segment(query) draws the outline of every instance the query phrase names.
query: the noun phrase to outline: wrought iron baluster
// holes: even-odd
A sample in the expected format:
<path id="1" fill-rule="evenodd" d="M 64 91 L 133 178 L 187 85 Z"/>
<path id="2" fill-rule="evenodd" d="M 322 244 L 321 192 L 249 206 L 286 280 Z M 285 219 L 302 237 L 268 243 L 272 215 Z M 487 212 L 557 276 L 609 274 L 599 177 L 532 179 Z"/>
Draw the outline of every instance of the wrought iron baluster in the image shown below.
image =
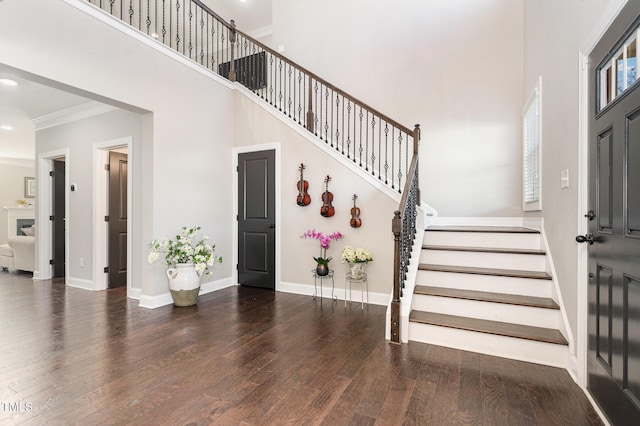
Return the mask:
<path id="1" fill-rule="evenodd" d="M 303 98 L 304 95 L 302 91 L 302 84 L 303 76 L 301 70 L 298 69 L 298 78 L 297 76 L 298 84 L 298 106 L 297 110 L 298 116 L 298 123 L 302 124 L 302 113 L 303 107 L 302 105 L 304 101 Z"/>
<path id="2" fill-rule="evenodd" d="M 381 121 L 383 120 L 380 120 L 380 124 L 378 127 L 378 179 L 382 181 L 382 172 L 381 174 L 382 166 L 382 152 L 381 148 L 382 140 L 382 130 Z"/>
<path id="3" fill-rule="evenodd" d="M 343 156 L 345 152 L 344 149 L 344 142 L 345 144 L 344 137 L 344 110 L 345 108 L 344 97 L 342 97 L 342 107 L 341 126 L 341 153 Z"/>
<path id="4" fill-rule="evenodd" d="M 335 140 L 335 146 L 336 150 L 339 150 L 339 140 L 340 136 L 338 119 L 339 120 L 338 113 L 339 115 L 339 108 L 340 100 L 338 95 L 332 89 L 332 100 L 335 96 L 335 109 L 336 123 L 334 127 L 333 119 L 334 115 L 332 111 L 331 118 L 332 141 L 331 145 L 333 148 Z M 335 134 L 335 137 L 332 135 Z"/>
<path id="5" fill-rule="evenodd" d="M 192 20 L 193 16 L 192 9 L 192 2 L 189 2 L 189 12 L 188 16 L 189 20 L 189 45 L 188 43 L 189 58 L 192 58 L 193 43 L 192 38 L 192 28 L 193 24 Z"/>
<path id="6" fill-rule="evenodd" d="M 316 112 L 314 116 L 314 123 L 315 135 L 318 136 L 318 125 L 319 121 L 318 120 L 321 113 L 321 109 L 322 105 L 320 103 L 320 109 L 318 109 L 318 97 L 319 99 L 318 92 L 318 82 L 319 81 L 315 80 L 315 98 L 316 106 L 315 110 Z"/>
<path id="7" fill-rule="evenodd" d="M 348 102 L 347 111 L 347 158 L 350 158 L 351 153 L 350 149 L 351 145 L 351 126 L 350 128 L 351 122 L 351 101 L 349 98 Z M 353 162 L 355 162 L 355 147 L 354 149 L 353 158 Z"/>
<path id="8" fill-rule="evenodd" d="M 388 142 L 389 128 L 388 123 L 386 123 L 384 132 L 385 134 L 385 163 L 384 167 L 385 173 L 385 184 L 388 184 L 387 175 L 388 170 L 389 166 L 388 161 Z"/>
<path id="9" fill-rule="evenodd" d="M 329 124 L 328 120 L 329 113 L 328 108 L 330 103 L 329 98 L 329 90 L 327 86 L 325 86 L 325 142 L 327 143 L 329 142 L 328 138 Z"/>
<path id="10" fill-rule="evenodd" d="M 363 128 L 363 115 L 362 106 L 360 106 L 359 121 L 360 119 L 359 140 L 359 166 L 362 167 L 362 158 L 363 148 L 362 144 Z M 369 171 L 368 170 L 367 163 L 366 159 L 368 154 L 365 154 L 365 170 Z M 365 142 L 366 144 L 366 139 Z"/>
<path id="11" fill-rule="evenodd" d="M 372 115 L 371 126 L 371 136 L 372 134 L 371 143 L 371 152 L 372 150 L 371 159 L 371 167 L 372 175 L 376 176 L 375 175 L 375 158 L 376 160 L 375 151 L 375 116 Z"/>

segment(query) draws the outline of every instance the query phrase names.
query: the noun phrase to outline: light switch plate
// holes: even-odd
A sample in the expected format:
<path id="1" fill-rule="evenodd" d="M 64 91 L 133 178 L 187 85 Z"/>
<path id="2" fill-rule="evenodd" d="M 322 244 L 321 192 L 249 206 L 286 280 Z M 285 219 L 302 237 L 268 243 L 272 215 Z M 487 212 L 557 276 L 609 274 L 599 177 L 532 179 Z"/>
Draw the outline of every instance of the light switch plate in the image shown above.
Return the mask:
<path id="1" fill-rule="evenodd" d="M 561 188 L 564 189 L 569 187 L 569 171 L 570 170 L 566 169 L 561 172 Z"/>

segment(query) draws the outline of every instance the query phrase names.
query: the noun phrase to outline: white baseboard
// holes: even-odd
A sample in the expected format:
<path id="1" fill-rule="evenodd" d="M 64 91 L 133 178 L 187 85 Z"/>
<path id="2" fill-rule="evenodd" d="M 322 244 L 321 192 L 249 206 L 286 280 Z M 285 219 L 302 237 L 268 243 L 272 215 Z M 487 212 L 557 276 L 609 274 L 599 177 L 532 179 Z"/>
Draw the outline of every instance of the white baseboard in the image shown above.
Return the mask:
<path id="1" fill-rule="evenodd" d="M 171 294 L 168 292 L 155 296 L 149 296 L 140 294 L 138 298 L 139 302 L 139 306 L 144 308 L 153 309 L 173 304 L 173 300 Z M 203 283 L 200 290 L 200 295 L 206 294 L 218 290 L 236 285 L 232 277 L 228 277 L 220 280 Z"/>
<path id="2" fill-rule="evenodd" d="M 314 296 L 314 285 L 285 282 L 280 282 L 280 284 L 276 291 L 309 296 Z M 390 294 L 380 293 L 375 293 L 370 291 L 368 295 L 368 304 L 385 306 L 388 305 Z M 351 301 L 354 303 L 360 303 L 362 299 L 362 293 L 359 285 L 354 285 L 351 294 Z M 334 293 L 338 300 L 345 301 L 345 288 L 342 286 L 335 286 Z M 331 285 L 325 283 L 322 288 L 322 294 L 324 298 L 331 297 Z M 366 304 L 367 302 L 367 296 L 365 293 L 364 298 Z M 320 293 L 320 288 L 318 285 L 318 293 Z M 349 297 L 348 290 L 347 292 L 347 298 Z"/>
<path id="3" fill-rule="evenodd" d="M 82 279 L 78 278 L 70 277 L 66 277 L 65 284 L 70 287 L 78 288 L 93 291 L 97 290 L 94 287 L 94 282 L 91 280 Z"/>
<path id="4" fill-rule="evenodd" d="M 132 299 L 139 300 L 140 298 L 142 293 L 140 288 L 129 288 L 127 292 L 127 297 Z"/>

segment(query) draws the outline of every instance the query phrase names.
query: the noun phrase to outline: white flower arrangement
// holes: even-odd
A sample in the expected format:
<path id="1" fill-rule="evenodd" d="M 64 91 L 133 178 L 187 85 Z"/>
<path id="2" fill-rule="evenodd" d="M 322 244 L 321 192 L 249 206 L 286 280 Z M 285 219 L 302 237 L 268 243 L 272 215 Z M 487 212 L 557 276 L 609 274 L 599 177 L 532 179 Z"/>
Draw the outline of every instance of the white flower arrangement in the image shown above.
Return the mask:
<path id="1" fill-rule="evenodd" d="M 216 263 L 222 263 L 222 257 L 215 255 L 215 245 L 211 245 L 206 242 L 209 238 L 204 235 L 201 240 L 196 242 L 196 235 L 201 228 L 197 226 L 191 228 L 183 227 L 182 232 L 173 239 L 167 238 L 161 241 L 153 240 L 148 246 L 150 250 L 148 257 L 149 263 L 153 263 L 159 260 L 161 252 L 165 254 L 165 263 L 170 267 L 175 267 L 176 264 L 183 263 L 194 263 L 196 272 L 200 275 L 209 273 L 209 267 L 211 267 Z"/>
<path id="2" fill-rule="evenodd" d="M 351 263 L 365 263 L 369 262 L 373 260 L 369 251 L 365 249 L 361 248 L 354 248 L 351 246 L 345 246 L 341 254 L 341 262 L 344 263 L 346 262 Z"/>

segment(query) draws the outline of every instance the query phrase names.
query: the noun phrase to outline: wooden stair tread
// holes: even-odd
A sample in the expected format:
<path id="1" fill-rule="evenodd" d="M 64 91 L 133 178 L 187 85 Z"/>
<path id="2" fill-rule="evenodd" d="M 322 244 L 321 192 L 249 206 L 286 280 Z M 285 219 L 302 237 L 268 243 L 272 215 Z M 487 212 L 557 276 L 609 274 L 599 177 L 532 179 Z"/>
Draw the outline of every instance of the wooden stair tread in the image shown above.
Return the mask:
<path id="1" fill-rule="evenodd" d="M 414 290 L 414 294 L 453 298 L 514 305 L 550 309 L 559 310 L 559 306 L 551 299 L 538 297 L 508 294 L 467 290 L 439 287 L 416 285 Z"/>
<path id="2" fill-rule="evenodd" d="M 550 280 L 551 276 L 545 272 L 535 271 L 514 270 L 494 268 L 487 268 L 463 266 L 426 264 L 421 263 L 418 268 L 419 270 L 443 272 L 463 273 L 470 274 L 499 276 L 512 277 Z"/>
<path id="3" fill-rule="evenodd" d="M 423 245 L 422 248 L 426 250 L 458 251 L 471 252 L 493 253 L 510 254 L 521 254 L 544 255 L 546 254 L 544 250 L 534 249 L 526 249 L 504 248 L 478 247 L 456 246 Z"/>
<path id="4" fill-rule="evenodd" d="M 493 321 L 462 317 L 450 315 L 418 311 L 412 311 L 410 315 L 410 321 L 415 322 L 445 327 L 491 334 L 549 343 L 563 345 L 568 345 L 567 341 L 561 333 L 557 330 Z"/>
<path id="5" fill-rule="evenodd" d="M 441 232 L 439 231 L 448 232 L 473 232 L 496 233 L 510 233 L 533 234 L 539 234 L 540 232 L 534 229 L 522 227 L 489 226 L 430 226 L 424 231 L 429 232 L 434 231 Z"/>

